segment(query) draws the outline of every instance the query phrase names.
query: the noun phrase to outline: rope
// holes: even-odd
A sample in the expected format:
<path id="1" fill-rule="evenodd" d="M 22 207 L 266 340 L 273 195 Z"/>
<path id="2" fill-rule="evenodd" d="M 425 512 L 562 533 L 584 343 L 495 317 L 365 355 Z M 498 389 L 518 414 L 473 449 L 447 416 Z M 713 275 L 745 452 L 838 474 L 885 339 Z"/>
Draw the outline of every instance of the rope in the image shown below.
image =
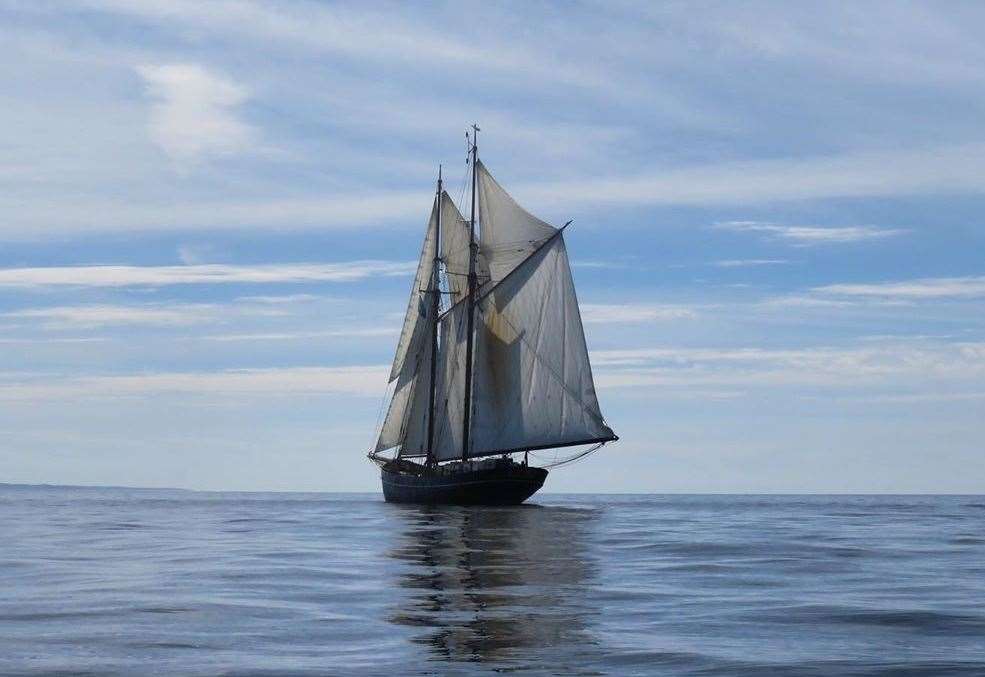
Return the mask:
<path id="1" fill-rule="evenodd" d="M 605 441 L 600 443 L 597 443 L 588 449 L 577 453 L 568 458 L 558 461 L 556 454 L 553 461 L 539 466 L 545 468 L 554 468 L 576 462 L 595 452 L 605 445 Z M 534 452 L 527 452 L 536 459 L 540 456 Z"/>
<path id="2" fill-rule="evenodd" d="M 518 337 L 529 349 L 535 360 L 545 367 L 550 375 L 559 383 L 562 388 L 582 409 L 596 420 L 604 425 L 604 419 L 583 402 L 580 394 L 571 389 L 561 376 L 546 359 L 545 360 L 527 338 L 525 332 L 521 332 L 509 319 L 505 313 L 499 313 L 496 318 L 505 322 L 516 333 Z M 554 270 L 556 274 L 559 265 L 560 255 L 556 255 Z M 537 334 L 540 335 L 542 320 L 538 319 Z M 546 298 L 544 298 L 538 315 L 542 315 Z M 484 312 L 483 308 L 479 305 L 479 311 Z"/>
<path id="3" fill-rule="evenodd" d="M 384 409 L 386 408 L 388 413 L 388 407 L 385 407 L 387 401 L 393 397 L 390 391 L 392 385 L 395 391 L 395 381 L 387 384 L 380 402 L 373 438 L 370 443 L 370 459 L 376 452 L 376 442 L 382 432 Z"/>

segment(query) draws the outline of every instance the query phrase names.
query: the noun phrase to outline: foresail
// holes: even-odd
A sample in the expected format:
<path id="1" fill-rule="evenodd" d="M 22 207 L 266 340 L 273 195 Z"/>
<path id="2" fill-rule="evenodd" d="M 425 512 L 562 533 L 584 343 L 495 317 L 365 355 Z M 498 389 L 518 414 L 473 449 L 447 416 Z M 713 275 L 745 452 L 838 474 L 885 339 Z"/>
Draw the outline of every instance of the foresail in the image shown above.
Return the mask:
<path id="1" fill-rule="evenodd" d="M 434 319 L 431 309 L 426 309 L 424 314 L 415 325 L 409 344 L 415 347 L 414 352 L 406 354 L 376 446 L 377 453 L 400 445 L 400 456 L 426 455 L 428 415 L 428 403 L 431 355 L 427 338 L 432 330 Z"/>
<path id="2" fill-rule="evenodd" d="M 498 184 L 482 163 L 476 164 L 478 191 L 478 208 L 481 231 L 478 250 L 487 262 L 491 284 L 496 284 L 520 264 L 542 244 L 556 233 L 557 229 L 527 212 Z"/>
<path id="3" fill-rule="evenodd" d="M 531 256 L 480 301 L 477 308 L 476 356 L 474 362 L 473 420 L 469 456 L 480 456 L 498 452 L 603 441 L 615 438 L 612 430 L 604 423 L 596 396 L 585 339 L 563 236 L 559 234 Z"/>
<path id="4" fill-rule="evenodd" d="M 467 304 L 459 304 L 451 309 L 441 321 L 439 355 L 438 378 L 435 408 L 435 422 L 434 457 L 440 461 L 461 458 L 464 411 L 464 386 L 466 343 L 466 318 Z"/>
<path id="5" fill-rule="evenodd" d="M 427 336 L 416 330 L 422 319 L 429 313 L 429 306 L 426 296 L 421 290 L 428 288 L 435 254 L 435 235 L 438 213 L 438 205 L 436 199 L 429 220 L 422 250 L 414 280 L 401 333 L 389 378 L 390 383 L 399 377 L 403 369 L 407 356 L 415 354 L 420 347 L 414 341 L 420 341 Z"/>

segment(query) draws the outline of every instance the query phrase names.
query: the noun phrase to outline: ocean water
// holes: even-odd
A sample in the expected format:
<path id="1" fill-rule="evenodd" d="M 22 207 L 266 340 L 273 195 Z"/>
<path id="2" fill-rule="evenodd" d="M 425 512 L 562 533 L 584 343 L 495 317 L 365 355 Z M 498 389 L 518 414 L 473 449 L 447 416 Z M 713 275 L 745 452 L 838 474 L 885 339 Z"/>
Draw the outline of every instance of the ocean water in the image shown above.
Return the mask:
<path id="1" fill-rule="evenodd" d="M 225 493 L 114 489 L 0 487 L 0 674 L 351 675 L 465 675 L 515 673 L 538 675 L 985 675 L 985 497 L 819 496 L 536 496 L 531 505 L 514 508 L 434 508 L 387 505 L 378 495 Z"/>

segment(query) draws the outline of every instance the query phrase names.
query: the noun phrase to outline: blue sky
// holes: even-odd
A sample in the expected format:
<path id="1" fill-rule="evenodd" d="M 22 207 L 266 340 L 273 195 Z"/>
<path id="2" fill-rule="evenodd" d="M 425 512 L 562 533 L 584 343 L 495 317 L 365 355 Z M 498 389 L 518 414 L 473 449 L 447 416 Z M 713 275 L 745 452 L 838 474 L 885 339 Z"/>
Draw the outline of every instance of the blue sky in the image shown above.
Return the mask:
<path id="1" fill-rule="evenodd" d="M 985 85 L 985 7 L 978 3 L 551 2 L 399 4 L 169 0 L 0 1 L 0 481 L 165 486 L 218 489 L 377 490 L 379 478 L 366 460 L 440 161 L 454 196 L 463 195 L 466 126 L 480 123 L 480 155 L 499 181 L 533 212 L 556 224 L 575 220 L 567 235 L 603 412 L 622 440 L 548 480 L 554 491 L 985 491 Z"/>

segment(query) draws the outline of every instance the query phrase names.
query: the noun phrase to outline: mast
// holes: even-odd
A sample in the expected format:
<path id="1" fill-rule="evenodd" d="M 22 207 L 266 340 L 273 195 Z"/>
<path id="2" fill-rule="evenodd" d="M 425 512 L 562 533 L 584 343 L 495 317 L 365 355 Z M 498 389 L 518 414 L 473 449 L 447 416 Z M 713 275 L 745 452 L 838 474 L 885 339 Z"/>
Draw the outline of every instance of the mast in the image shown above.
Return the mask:
<path id="1" fill-rule="evenodd" d="M 472 148 L 471 147 L 472 162 L 471 213 L 470 220 L 467 328 L 465 378 L 462 461 L 467 461 L 469 456 L 470 436 L 470 425 L 472 402 L 472 393 L 474 326 L 475 294 L 477 283 L 475 268 L 477 249 L 475 238 L 476 193 L 477 135 L 480 129 L 473 123 Z"/>
<path id="2" fill-rule="evenodd" d="M 434 240 L 435 248 L 433 263 L 431 289 L 431 297 L 433 316 L 433 323 L 431 341 L 431 356 L 428 413 L 428 436 L 426 466 L 432 466 L 436 464 L 434 453 L 434 423 L 437 365 L 438 336 L 439 326 L 438 317 L 440 313 L 440 273 L 439 269 L 441 258 L 441 224 L 442 202 L 442 169 L 439 163 L 439 171 L 436 196 L 437 216 Z"/>

